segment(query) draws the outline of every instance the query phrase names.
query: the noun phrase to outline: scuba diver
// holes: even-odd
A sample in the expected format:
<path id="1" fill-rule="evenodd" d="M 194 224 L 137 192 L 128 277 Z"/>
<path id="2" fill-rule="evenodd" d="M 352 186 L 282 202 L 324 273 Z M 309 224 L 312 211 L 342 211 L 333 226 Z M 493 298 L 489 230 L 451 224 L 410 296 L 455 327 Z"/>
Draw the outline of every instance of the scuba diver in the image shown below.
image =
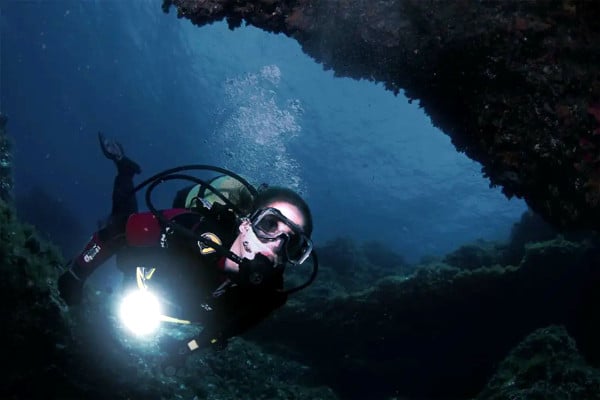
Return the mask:
<path id="1" fill-rule="evenodd" d="M 199 336 L 186 342 L 185 352 L 208 347 L 219 349 L 226 347 L 228 338 L 240 335 L 286 303 L 288 295 L 306 287 L 316 278 L 318 264 L 310 237 L 313 229 L 311 212 L 306 202 L 294 191 L 281 187 L 264 187 L 259 192 L 241 177 L 229 171 L 209 166 L 180 167 L 158 174 L 134 188 L 133 177 L 141 172 L 140 166 L 126 156 L 121 144 L 97 133 L 104 156 L 113 161 L 117 168 L 112 197 L 112 211 L 104 227 L 93 234 L 81 253 L 69 261 L 66 271 L 58 278 L 59 294 L 68 305 L 78 305 L 82 299 L 84 282 L 97 268 L 114 255 L 125 281 L 160 294 L 164 313 L 171 322 L 200 323 L 203 328 Z M 154 208 L 150 199 L 151 190 L 159 184 L 170 179 L 185 179 L 194 181 L 195 185 L 178 192 L 173 203 L 174 208 L 160 211 Z M 298 266 L 311 257 L 313 262 L 313 271 L 306 283 L 291 289 L 284 289 L 284 271 L 287 266 Z M 207 169 L 220 172 L 234 179 L 238 184 L 219 182 L 220 176 L 208 182 L 192 177 L 173 173 L 184 169 Z M 139 213 L 135 192 L 145 186 L 149 186 L 146 192 L 146 203 L 150 211 Z M 225 187 L 222 193 L 215 185 Z M 239 207 L 234 202 L 244 203 Z"/>

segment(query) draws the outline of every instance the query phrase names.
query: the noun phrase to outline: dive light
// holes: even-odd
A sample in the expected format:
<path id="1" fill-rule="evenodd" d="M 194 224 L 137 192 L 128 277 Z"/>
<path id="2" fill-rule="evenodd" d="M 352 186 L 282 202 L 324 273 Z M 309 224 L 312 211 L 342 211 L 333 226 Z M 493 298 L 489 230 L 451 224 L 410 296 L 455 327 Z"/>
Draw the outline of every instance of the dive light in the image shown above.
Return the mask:
<path id="1" fill-rule="evenodd" d="M 150 334 L 156 331 L 159 327 L 161 321 L 183 324 L 190 324 L 191 321 L 171 317 L 162 314 L 162 310 L 159 299 L 150 291 L 146 283 L 151 278 L 155 271 L 154 268 L 137 267 L 136 272 L 137 289 L 132 290 L 125 295 L 121 303 L 119 314 L 121 320 L 126 327 L 135 334 L 142 336 Z"/>

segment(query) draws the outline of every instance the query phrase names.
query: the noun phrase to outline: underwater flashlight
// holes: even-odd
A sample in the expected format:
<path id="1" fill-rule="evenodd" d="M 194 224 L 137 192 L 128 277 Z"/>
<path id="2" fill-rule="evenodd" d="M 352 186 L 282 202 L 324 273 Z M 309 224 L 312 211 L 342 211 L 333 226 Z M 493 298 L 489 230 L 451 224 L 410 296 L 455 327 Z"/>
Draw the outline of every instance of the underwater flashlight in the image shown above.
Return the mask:
<path id="1" fill-rule="evenodd" d="M 125 326 L 134 333 L 138 335 L 146 335 L 152 333 L 158 329 L 161 319 L 160 305 L 157 297 L 147 290 L 134 290 L 126 295 L 121 303 L 120 312 L 120 317 Z"/>

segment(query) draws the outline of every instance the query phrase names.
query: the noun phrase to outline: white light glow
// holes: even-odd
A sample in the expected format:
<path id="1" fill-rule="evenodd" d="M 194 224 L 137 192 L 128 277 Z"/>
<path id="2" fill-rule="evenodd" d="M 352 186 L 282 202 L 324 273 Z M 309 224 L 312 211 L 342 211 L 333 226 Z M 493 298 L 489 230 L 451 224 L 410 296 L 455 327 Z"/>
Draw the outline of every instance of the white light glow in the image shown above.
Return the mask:
<path id="1" fill-rule="evenodd" d="M 120 317 L 125 326 L 137 335 L 145 335 L 153 332 L 158 328 L 160 321 L 160 307 L 158 299 L 152 294 L 146 290 L 135 290 L 127 295 L 123 300 L 120 309 Z"/>

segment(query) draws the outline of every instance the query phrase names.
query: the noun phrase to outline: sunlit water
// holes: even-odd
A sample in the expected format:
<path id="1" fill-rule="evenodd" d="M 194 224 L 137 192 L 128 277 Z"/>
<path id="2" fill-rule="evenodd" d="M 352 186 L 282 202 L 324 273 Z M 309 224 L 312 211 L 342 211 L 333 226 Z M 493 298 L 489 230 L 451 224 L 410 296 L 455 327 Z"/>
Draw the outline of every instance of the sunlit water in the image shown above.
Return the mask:
<path id="1" fill-rule="evenodd" d="M 154 2 L 62 2 L 7 2 L 2 9 L 1 109 L 9 116 L 9 131 L 14 138 L 16 191 L 22 194 L 36 188 L 54 197 L 85 229 L 77 233 L 67 221 L 50 227 L 80 243 L 95 228 L 98 220 L 109 212 L 113 167 L 100 154 L 95 133 L 100 130 L 120 139 L 128 153 L 142 165 L 144 178 L 161 170 L 183 164 L 213 164 L 230 168 L 253 181 L 290 186 L 302 192 L 312 208 L 315 222 L 314 240 L 317 246 L 339 236 L 382 241 L 413 262 L 426 255 L 443 255 L 460 245 L 480 238 L 505 240 L 526 206 L 521 200 L 508 200 L 480 174 L 480 166 L 455 150 L 448 137 L 436 129 L 418 105 L 384 90 L 381 84 L 338 77 L 302 53 L 297 41 L 244 26 L 231 32 L 223 22 L 199 28 L 172 14 L 164 14 Z M 158 206 L 169 207 L 172 191 L 157 195 Z"/>

